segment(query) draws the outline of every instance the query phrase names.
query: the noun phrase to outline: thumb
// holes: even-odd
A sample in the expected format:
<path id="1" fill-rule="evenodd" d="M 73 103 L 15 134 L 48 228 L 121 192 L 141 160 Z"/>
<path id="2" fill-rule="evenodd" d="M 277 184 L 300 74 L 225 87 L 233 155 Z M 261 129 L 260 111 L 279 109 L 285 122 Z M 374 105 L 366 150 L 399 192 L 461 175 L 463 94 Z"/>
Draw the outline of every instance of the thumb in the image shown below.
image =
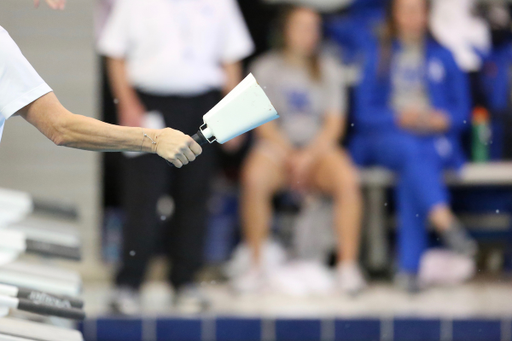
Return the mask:
<path id="1" fill-rule="evenodd" d="M 39 4 L 40 1 L 38 0 L 34 0 L 34 4 L 35 8 L 38 8 Z"/>

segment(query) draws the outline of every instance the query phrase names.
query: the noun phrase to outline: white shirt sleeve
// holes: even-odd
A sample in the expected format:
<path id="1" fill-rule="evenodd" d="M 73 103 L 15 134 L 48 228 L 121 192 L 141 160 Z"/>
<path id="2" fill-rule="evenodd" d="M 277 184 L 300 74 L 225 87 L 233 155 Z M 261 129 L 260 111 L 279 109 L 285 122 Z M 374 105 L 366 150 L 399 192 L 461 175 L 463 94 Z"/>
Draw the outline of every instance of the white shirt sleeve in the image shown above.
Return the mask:
<path id="1" fill-rule="evenodd" d="M 223 36 L 221 54 L 221 61 L 227 63 L 237 62 L 247 57 L 253 53 L 254 49 L 254 45 L 244 19 L 237 2 L 234 0 L 225 0 L 226 9 L 225 13 L 223 30 L 222 31 Z"/>
<path id="2" fill-rule="evenodd" d="M 109 17 L 99 38 L 98 47 L 98 52 L 102 55 L 114 58 L 124 58 L 128 52 L 129 44 L 129 39 L 131 28 L 130 20 L 131 4 L 131 0 L 117 0 L 114 5 Z"/>
<path id="3" fill-rule="evenodd" d="M 21 109 L 46 94 L 53 91 L 44 81 L 26 59 L 16 44 L 9 35 L 6 30 L 0 27 L 0 118 L 7 119 Z"/>

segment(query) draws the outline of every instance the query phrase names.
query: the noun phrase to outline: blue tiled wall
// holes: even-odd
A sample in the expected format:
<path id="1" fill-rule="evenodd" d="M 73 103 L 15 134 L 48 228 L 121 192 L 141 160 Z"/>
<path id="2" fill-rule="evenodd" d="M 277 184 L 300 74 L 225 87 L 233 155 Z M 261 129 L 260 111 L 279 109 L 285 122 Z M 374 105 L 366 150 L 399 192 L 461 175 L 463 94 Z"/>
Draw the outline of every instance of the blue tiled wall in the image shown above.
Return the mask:
<path id="1" fill-rule="evenodd" d="M 142 321 L 139 319 L 121 319 L 111 318 L 109 319 L 98 319 L 96 322 L 96 328 L 97 336 L 96 341 L 142 341 Z"/>
<path id="2" fill-rule="evenodd" d="M 262 320 L 258 318 L 218 317 L 199 318 L 176 318 L 160 318 L 150 321 L 153 328 L 145 331 L 144 324 L 149 320 L 133 319 L 105 318 L 86 321 L 88 332 L 84 334 L 86 341 L 258 341 L 421 341 L 439 341 L 443 340 L 462 341 L 512 341 L 510 334 L 512 327 L 512 320 L 488 319 L 475 319 L 444 321 L 437 319 L 411 319 L 397 318 L 393 320 L 365 319 L 338 319 L 325 321 L 318 319 L 290 319 Z M 450 326 L 443 331 L 443 324 Z M 91 336 L 91 330 L 96 332 Z"/>
<path id="3" fill-rule="evenodd" d="M 393 328 L 394 332 L 394 341 L 420 341 L 441 340 L 441 320 L 424 320 L 402 319 L 395 319 Z"/>
<path id="4" fill-rule="evenodd" d="M 287 319 L 279 319 L 275 321 L 275 332 L 277 340 L 296 341 L 316 341 L 321 339 L 321 320 L 299 319 L 295 319 L 291 320 Z"/>
<path id="5" fill-rule="evenodd" d="M 186 319 L 177 318 L 173 319 L 158 319 L 156 322 L 156 340 L 161 341 L 192 341 L 201 340 L 202 334 L 202 324 L 201 320 L 197 319 Z"/>
<path id="6" fill-rule="evenodd" d="M 241 340 L 250 341 L 260 341 L 262 338 L 262 321 L 259 319 L 247 319 L 225 318 L 219 318 L 216 322 L 216 340 L 231 341 L 237 341 Z"/>
<path id="7" fill-rule="evenodd" d="M 369 341 L 381 341 L 381 321 L 375 319 L 373 320 L 336 320 L 335 325 L 335 341 L 358 341 L 362 340 Z"/>
<path id="8" fill-rule="evenodd" d="M 501 321 L 485 320 L 454 320 L 453 323 L 453 341 L 502 341 L 501 332 Z"/>

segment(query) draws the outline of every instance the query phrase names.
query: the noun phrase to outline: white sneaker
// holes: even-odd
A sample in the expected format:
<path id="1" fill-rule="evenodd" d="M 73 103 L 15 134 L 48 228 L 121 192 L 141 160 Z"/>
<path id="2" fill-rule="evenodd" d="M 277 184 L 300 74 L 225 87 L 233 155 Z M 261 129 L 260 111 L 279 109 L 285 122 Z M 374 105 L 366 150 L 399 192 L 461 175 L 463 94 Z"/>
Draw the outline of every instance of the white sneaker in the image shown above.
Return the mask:
<path id="1" fill-rule="evenodd" d="M 261 270 L 253 268 L 241 275 L 231 280 L 231 285 L 234 291 L 239 294 L 247 294 L 256 293 L 262 291 L 264 287 L 266 282 L 264 273 Z"/>
<path id="2" fill-rule="evenodd" d="M 337 283 L 338 287 L 342 292 L 347 293 L 351 295 L 355 295 L 359 293 L 367 287 L 367 284 L 363 274 L 360 268 L 357 264 L 353 263 L 343 264 L 338 265 L 337 272 Z"/>
<path id="3" fill-rule="evenodd" d="M 119 287 L 114 290 L 111 297 L 110 306 L 111 310 L 114 314 L 118 314 L 130 316 L 140 314 L 141 312 L 141 305 L 140 292 L 132 288 L 126 287 Z"/>
<path id="4" fill-rule="evenodd" d="M 175 306 L 180 312 L 187 313 L 198 313 L 203 312 L 209 309 L 211 305 L 211 302 L 205 292 L 201 289 L 199 285 L 195 284 L 188 284 L 178 289 L 174 301 Z"/>

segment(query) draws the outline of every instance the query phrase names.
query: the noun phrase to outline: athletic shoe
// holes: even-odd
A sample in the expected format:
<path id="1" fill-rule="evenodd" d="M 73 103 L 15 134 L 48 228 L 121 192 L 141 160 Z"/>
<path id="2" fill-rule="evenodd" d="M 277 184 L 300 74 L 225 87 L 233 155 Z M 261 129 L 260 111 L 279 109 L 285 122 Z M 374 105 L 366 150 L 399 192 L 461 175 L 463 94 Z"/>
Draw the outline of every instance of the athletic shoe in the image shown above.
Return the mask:
<path id="1" fill-rule="evenodd" d="M 231 280 L 230 284 L 232 288 L 236 293 L 241 294 L 248 294 L 261 292 L 267 283 L 266 278 L 264 274 L 261 270 L 253 268 L 239 276 Z"/>
<path id="2" fill-rule="evenodd" d="M 347 264 L 342 264 L 338 265 L 337 272 L 337 282 L 338 287 L 342 292 L 347 293 L 351 295 L 355 295 L 359 293 L 364 290 L 367 286 L 367 284 L 363 274 L 359 266 L 355 263 L 349 263 Z"/>
<path id="3" fill-rule="evenodd" d="M 110 308 L 112 313 L 117 314 L 130 316 L 140 314 L 141 312 L 141 302 L 140 295 L 139 291 L 129 287 L 119 287 L 113 291 L 110 303 Z"/>
<path id="4" fill-rule="evenodd" d="M 198 313 L 203 312 L 209 309 L 211 305 L 209 298 L 199 285 L 195 284 L 188 284 L 179 288 L 176 292 L 174 299 L 174 304 L 177 310 L 181 312 L 188 313 Z"/>

